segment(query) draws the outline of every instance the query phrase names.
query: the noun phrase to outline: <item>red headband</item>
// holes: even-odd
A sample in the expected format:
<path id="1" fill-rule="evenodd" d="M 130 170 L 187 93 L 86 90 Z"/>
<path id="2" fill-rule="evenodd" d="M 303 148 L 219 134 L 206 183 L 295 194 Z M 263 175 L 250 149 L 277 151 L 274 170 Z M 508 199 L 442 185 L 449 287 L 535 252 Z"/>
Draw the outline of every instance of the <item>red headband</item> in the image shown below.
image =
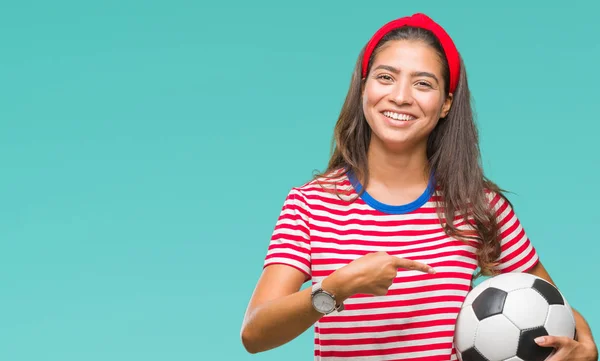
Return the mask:
<path id="1" fill-rule="evenodd" d="M 362 76 L 366 78 L 369 60 L 373 51 L 377 45 L 386 34 L 395 29 L 405 26 L 411 26 L 426 29 L 432 32 L 440 42 L 444 51 L 448 62 L 450 79 L 449 90 L 453 94 L 457 87 L 460 70 L 460 66 L 459 55 L 454 43 L 450 37 L 443 28 L 426 15 L 418 13 L 409 17 L 405 17 L 394 20 L 386 24 L 375 33 L 368 43 L 364 54 L 362 66 Z"/>

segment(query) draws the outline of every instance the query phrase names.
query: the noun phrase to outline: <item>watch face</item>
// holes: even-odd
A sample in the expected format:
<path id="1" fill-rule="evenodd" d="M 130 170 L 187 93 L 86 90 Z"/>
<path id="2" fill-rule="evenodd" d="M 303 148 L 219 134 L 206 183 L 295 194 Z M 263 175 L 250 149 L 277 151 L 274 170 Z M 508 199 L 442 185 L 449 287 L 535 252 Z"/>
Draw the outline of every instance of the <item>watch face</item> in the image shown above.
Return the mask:
<path id="1" fill-rule="evenodd" d="M 321 312 L 322 313 L 328 313 L 332 312 L 335 308 L 335 301 L 328 295 L 324 293 L 317 293 L 313 298 L 313 305 L 317 311 Z"/>

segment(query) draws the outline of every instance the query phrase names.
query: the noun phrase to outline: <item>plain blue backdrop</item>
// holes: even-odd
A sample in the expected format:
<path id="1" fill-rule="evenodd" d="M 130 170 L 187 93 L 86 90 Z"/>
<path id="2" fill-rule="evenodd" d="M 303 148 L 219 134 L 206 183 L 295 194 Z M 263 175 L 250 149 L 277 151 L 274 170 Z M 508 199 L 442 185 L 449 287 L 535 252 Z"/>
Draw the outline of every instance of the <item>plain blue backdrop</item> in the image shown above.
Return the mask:
<path id="1" fill-rule="evenodd" d="M 261 269 L 271 233 L 288 190 L 310 179 L 313 169 L 325 169 L 332 133 L 359 51 L 376 29 L 391 19 L 424 11 L 448 30 L 466 63 L 480 130 L 484 167 L 488 176 L 514 194 L 508 195 L 545 265 L 571 304 L 600 332 L 600 311 L 593 305 L 597 298 L 598 209 L 599 198 L 598 95 L 600 52 L 596 2 L 529 2 L 432 1 L 413 3 L 394 1 L 283 2 L 279 1 L 92 1 L 4 1 L 0 10 L 0 163 L 0 359 L 9 361 L 228 360 L 307 360 L 312 358 L 312 329 L 283 347 L 258 355 L 246 354 L 238 337 L 243 315 Z"/>

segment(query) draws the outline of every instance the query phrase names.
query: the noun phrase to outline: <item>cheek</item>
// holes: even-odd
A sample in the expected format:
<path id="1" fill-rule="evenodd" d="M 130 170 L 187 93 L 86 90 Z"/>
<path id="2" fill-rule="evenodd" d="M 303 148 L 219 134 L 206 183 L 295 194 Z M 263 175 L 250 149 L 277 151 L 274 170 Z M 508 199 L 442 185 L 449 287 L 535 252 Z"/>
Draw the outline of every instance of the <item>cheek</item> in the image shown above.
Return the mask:
<path id="1" fill-rule="evenodd" d="M 372 101 L 372 97 L 371 93 L 367 90 L 365 89 L 362 96 L 362 107 L 363 115 L 364 113 L 366 119 L 370 124 L 370 114 L 372 111 L 373 104 Z"/>
<path id="2" fill-rule="evenodd" d="M 443 105 L 443 101 L 442 97 L 435 95 L 434 96 L 428 95 L 430 96 L 425 96 L 421 99 L 420 103 L 423 110 L 428 116 L 439 117 Z"/>
<path id="3" fill-rule="evenodd" d="M 368 97 L 367 99 L 366 93 L 365 93 L 362 99 L 362 110 L 364 117 L 364 118 L 369 126 L 373 126 L 372 119 L 372 104 L 371 106 Z"/>
<path id="4" fill-rule="evenodd" d="M 373 82 L 368 82 L 363 93 L 363 106 L 367 107 L 368 106 L 373 106 L 377 104 L 381 99 L 381 98 L 385 96 L 384 91 L 382 87 Z"/>

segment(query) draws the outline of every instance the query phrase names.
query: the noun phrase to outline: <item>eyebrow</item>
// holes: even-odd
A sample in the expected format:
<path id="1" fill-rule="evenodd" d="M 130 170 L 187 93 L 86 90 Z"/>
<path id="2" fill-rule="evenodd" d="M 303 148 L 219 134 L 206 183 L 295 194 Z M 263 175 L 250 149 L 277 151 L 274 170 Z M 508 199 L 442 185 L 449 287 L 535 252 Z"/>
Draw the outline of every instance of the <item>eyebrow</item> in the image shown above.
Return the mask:
<path id="1" fill-rule="evenodd" d="M 437 77 L 432 73 L 423 71 L 416 71 L 409 74 L 413 77 L 423 76 L 432 78 L 433 79 L 437 82 L 439 83 L 439 81 Z M 387 65 L 379 65 L 373 70 L 383 69 L 397 74 L 401 72 L 397 68 Z"/>

